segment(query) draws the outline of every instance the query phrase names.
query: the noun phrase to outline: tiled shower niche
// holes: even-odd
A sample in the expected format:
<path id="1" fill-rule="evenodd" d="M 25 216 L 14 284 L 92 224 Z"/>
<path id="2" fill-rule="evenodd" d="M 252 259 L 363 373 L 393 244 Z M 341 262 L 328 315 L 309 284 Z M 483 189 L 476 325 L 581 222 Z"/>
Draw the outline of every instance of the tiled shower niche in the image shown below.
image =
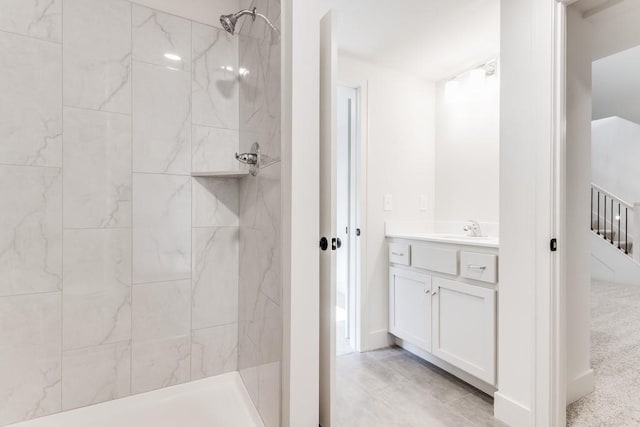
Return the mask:
<path id="1" fill-rule="evenodd" d="M 0 426 L 24 420 L 237 370 L 267 426 L 280 424 L 280 371 L 282 332 L 280 258 L 280 163 L 264 168 L 258 176 L 229 179 L 192 177 L 199 172 L 239 170 L 234 154 L 259 141 L 265 154 L 280 156 L 280 43 L 258 22 L 245 21 L 239 35 L 232 36 L 217 28 L 148 8 L 126 0 L 53 0 L 46 2 L 7 0 L 0 3 L 0 284 Z M 254 2 L 279 23 L 280 3 L 271 0 Z"/>

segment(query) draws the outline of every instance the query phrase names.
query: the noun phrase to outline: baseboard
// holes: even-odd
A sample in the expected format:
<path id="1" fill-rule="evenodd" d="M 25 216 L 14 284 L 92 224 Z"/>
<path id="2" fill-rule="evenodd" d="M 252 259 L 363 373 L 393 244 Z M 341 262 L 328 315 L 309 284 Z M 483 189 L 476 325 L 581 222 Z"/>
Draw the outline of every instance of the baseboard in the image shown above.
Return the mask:
<path id="1" fill-rule="evenodd" d="M 367 338 L 366 347 L 363 351 L 370 351 L 374 350 L 388 347 L 394 343 L 386 328 L 382 330 L 379 330 L 370 332 Z"/>
<path id="2" fill-rule="evenodd" d="M 567 405 L 574 402 L 590 393 L 594 391 L 594 373 L 593 369 L 589 369 L 589 370 L 583 373 L 576 378 L 572 380 L 567 380 L 567 393 L 566 395 Z"/>
<path id="3" fill-rule="evenodd" d="M 502 394 L 499 391 L 494 394 L 494 416 L 501 421 L 511 426 L 526 427 L 532 426 L 533 417 L 530 409 Z"/>

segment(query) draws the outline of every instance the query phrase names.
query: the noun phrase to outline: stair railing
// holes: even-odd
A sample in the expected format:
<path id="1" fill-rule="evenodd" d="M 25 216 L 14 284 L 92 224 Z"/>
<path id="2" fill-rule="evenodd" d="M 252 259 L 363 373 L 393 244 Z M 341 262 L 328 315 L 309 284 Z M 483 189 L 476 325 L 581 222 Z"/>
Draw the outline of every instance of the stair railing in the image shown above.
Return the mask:
<path id="1" fill-rule="evenodd" d="M 634 203 L 627 202 L 611 193 L 592 183 L 591 188 L 591 230 L 620 250 L 640 263 L 640 250 L 636 250 L 633 244 L 631 244 L 633 235 L 640 221 L 640 202 Z M 636 246 L 640 242 L 635 242 Z"/>

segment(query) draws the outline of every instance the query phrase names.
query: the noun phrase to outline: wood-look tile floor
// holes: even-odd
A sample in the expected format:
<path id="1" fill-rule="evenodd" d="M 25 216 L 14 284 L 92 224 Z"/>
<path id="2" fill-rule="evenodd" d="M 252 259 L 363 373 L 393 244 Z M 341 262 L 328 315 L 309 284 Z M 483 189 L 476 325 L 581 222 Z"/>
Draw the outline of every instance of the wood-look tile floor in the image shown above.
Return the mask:
<path id="1" fill-rule="evenodd" d="M 506 426 L 493 417 L 493 402 L 492 398 L 444 371 L 397 347 L 365 353 L 351 353 L 337 358 L 337 403 L 336 414 L 337 424 L 342 427 L 373 426 L 385 427 L 490 426 Z"/>

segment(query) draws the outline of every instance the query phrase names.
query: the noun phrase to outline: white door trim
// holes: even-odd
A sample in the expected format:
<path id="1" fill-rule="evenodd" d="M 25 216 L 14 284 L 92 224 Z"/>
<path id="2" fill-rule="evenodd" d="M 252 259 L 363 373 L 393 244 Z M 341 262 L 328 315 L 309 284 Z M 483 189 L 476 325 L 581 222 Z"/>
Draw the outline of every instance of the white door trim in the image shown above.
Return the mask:
<path id="1" fill-rule="evenodd" d="M 282 4 L 282 50 L 281 61 L 282 77 L 282 222 L 283 340 L 282 379 L 282 427 L 318 426 L 319 412 L 319 264 L 318 250 L 319 208 L 319 164 L 308 159 L 317 159 L 319 146 L 319 29 L 320 9 L 317 0 L 304 1 L 284 0 Z"/>
<path id="2" fill-rule="evenodd" d="M 566 422 L 566 305 L 566 283 L 565 279 L 566 265 L 566 203 L 566 36 L 567 28 L 566 7 L 577 0 L 557 0 L 555 11 L 553 42 L 554 56 L 553 79 L 553 158 L 553 210 L 552 219 L 554 234 L 560 243 L 557 254 L 552 260 L 550 339 L 550 383 L 551 389 L 549 395 L 550 420 L 552 426 L 564 426 Z"/>
<path id="3" fill-rule="evenodd" d="M 356 350 L 360 352 L 368 350 L 368 316 L 367 307 L 364 303 L 365 297 L 368 293 L 367 264 L 367 217 L 366 213 L 367 197 L 368 120 L 368 80 L 347 81 L 339 80 L 338 85 L 357 89 L 359 113 L 357 128 L 358 132 L 357 143 L 359 150 L 359 173 L 357 186 L 359 227 L 362 231 L 359 239 L 360 265 L 357 288 L 357 320 L 358 335 L 356 339 Z"/>

